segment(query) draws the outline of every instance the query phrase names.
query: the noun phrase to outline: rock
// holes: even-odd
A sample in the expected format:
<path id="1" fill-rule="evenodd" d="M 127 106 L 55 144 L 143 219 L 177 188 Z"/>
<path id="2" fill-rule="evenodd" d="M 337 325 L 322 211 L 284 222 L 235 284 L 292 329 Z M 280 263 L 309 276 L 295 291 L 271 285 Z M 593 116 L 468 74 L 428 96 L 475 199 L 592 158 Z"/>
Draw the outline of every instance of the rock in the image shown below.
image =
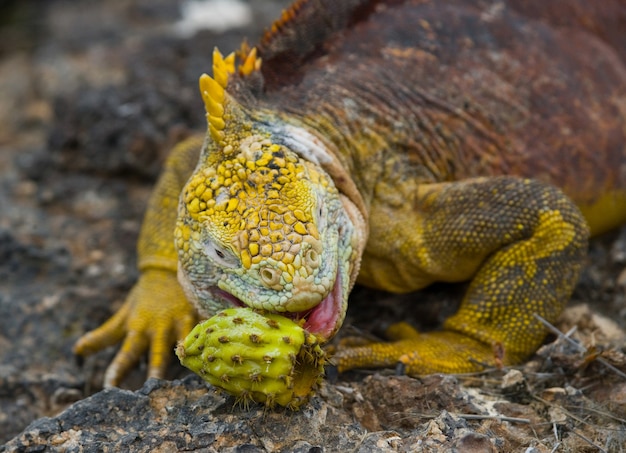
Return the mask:
<path id="1" fill-rule="evenodd" d="M 353 412 L 358 421 L 373 430 L 392 426 L 405 429 L 414 429 L 442 409 L 453 412 L 473 414 L 477 412 L 466 392 L 462 390 L 455 378 L 451 376 L 433 375 L 418 379 L 406 377 L 384 376 L 376 374 L 365 379 L 361 390 L 362 402 L 355 402 Z"/>
<path id="2" fill-rule="evenodd" d="M 233 398 L 225 397 L 210 389 L 195 375 L 171 382 L 152 379 L 136 392 L 115 388 L 107 389 L 74 404 L 55 418 L 42 418 L 34 422 L 20 435 L 9 442 L 4 451 L 35 451 L 42 446 L 49 445 L 58 450 L 71 450 L 79 445 L 90 446 L 99 451 L 147 451 L 158 452 L 207 449 L 211 451 L 226 451 L 229 447 L 241 451 L 323 451 L 323 445 L 331 445 L 339 451 L 353 451 L 361 442 L 366 433 L 364 428 L 354 423 L 348 414 L 331 407 L 325 402 L 315 399 L 301 411 L 294 412 L 286 410 L 269 412 L 259 405 L 245 411 L 233 406 Z"/>
<path id="3" fill-rule="evenodd" d="M 460 438 L 456 446 L 458 453 L 496 453 L 497 451 L 495 447 L 488 437 L 484 435 L 473 433 L 469 433 Z"/>
<path id="4" fill-rule="evenodd" d="M 516 369 L 510 369 L 503 377 L 500 387 L 504 395 L 516 402 L 521 401 L 528 401 L 530 395 L 527 389 L 526 381 L 522 372 Z"/>

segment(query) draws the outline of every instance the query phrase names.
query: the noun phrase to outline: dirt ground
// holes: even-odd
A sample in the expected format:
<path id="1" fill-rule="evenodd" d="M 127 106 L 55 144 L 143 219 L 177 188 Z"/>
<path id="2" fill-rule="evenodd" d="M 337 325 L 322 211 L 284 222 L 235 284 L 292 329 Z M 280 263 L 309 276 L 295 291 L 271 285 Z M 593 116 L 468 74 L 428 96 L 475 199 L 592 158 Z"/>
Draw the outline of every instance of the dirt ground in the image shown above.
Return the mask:
<path id="1" fill-rule="evenodd" d="M 111 348 L 79 364 L 72 355 L 71 346 L 81 334 L 101 324 L 121 303 L 137 277 L 135 245 L 145 203 L 169 147 L 188 132 L 205 128 L 203 105 L 197 91 L 197 76 L 210 70 L 210 56 L 214 45 L 227 52 L 238 47 L 245 36 L 253 43 L 287 3 L 283 0 L 241 2 L 249 18 L 224 13 L 211 30 L 195 30 L 182 11 L 192 3 L 158 0 L 70 1 L 0 1 L 0 437 L 0 451 L 109 451 L 124 447 L 130 451 L 429 451 L 626 452 L 626 227 L 592 241 L 587 266 L 571 304 L 555 328 L 567 334 L 552 334 L 534 358 L 523 366 L 465 376 L 429 376 L 419 380 L 395 375 L 393 371 L 359 371 L 328 379 L 308 408 L 297 413 L 235 407 L 231 398 L 217 394 L 173 362 L 166 381 L 151 381 L 144 386 L 145 363 L 125 381 L 123 390 L 100 391 L 103 372 L 116 350 Z M 358 287 L 353 294 L 344 332 L 380 332 L 381 326 L 403 318 L 428 329 L 452 311 L 463 287 L 438 285 L 421 293 L 397 297 Z M 107 406 L 107 423 L 93 415 Z M 213 2 L 216 8 L 233 1 Z"/>

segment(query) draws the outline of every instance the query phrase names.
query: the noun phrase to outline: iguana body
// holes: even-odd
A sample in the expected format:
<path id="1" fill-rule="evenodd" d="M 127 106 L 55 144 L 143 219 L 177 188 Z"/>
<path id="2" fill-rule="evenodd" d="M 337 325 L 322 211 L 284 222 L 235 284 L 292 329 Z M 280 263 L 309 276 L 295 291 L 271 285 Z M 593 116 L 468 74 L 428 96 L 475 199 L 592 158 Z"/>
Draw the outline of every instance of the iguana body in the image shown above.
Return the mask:
<path id="1" fill-rule="evenodd" d="M 334 359 L 340 370 L 358 366 L 387 366 L 403 361 L 409 374 L 474 371 L 495 363 L 514 364 L 526 359 L 542 343 L 545 333 L 534 313 L 554 322 L 570 296 L 584 261 L 588 233 L 596 234 L 626 222 L 626 39 L 618 29 L 626 14 L 626 1 L 605 1 L 589 7 L 589 2 L 555 1 L 544 8 L 540 2 L 408 1 L 297 2 L 273 27 L 258 47 L 262 63 L 253 52 L 243 51 L 238 73 L 232 60 L 214 56 L 214 78 L 202 76 L 201 88 L 208 113 L 209 132 L 198 161 L 199 138 L 176 147 L 149 203 L 139 243 L 141 278 L 124 307 L 107 324 L 81 338 L 75 350 L 82 355 L 125 338 L 122 349 L 107 372 L 107 384 L 116 384 L 150 344 L 150 375 L 161 376 L 172 342 L 188 332 L 196 319 L 174 276 L 177 271 L 188 298 L 207 315 L 235 303 L 306 319 L 305 328 L 326 341 L 342 326 L 349 291 L 357 278 L 366 285 L 395 292 L 414 291 L 436 281 L 472 281 L 458 313 L 446 321 L 443 331 L 420 335 L 400 327 L 390 334 L 397 341 L 341 350 Z"/>

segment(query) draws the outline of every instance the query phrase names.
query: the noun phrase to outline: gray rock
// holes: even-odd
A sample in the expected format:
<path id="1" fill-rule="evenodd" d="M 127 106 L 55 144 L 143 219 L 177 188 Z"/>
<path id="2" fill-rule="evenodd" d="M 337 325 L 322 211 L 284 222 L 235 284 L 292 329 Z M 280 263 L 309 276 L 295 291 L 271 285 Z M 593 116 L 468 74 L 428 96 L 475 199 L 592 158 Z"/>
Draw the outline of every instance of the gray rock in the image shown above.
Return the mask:
<path id="1" fill-rule="evenodd" d="M 219 394 L 206 386 L 197 376 L 190 376 L 182 380 L 168 381 L 152 379 L 136 392 L 114 388 L 104 390 L 74 404 L 54 418 L 45 417 L 35 421 L 21 434 L 9 442 L 3 449 L 8 452 L 35 451 L 43 447 L 64 451 L 131 451 L 135 452 L 174 451 L 227 451 L 231 449 L 238 452 L 275 451 L 306 452 L 324 451 L 325 446 L 331 445 L 339 451 L 350 451 L 356 448 L 365 434 L 365 429 L 354 422 L 350 415 L 315 397 L 302 411 L 294 412 L 283 410 L 269 412 L 260 406 L 244 409 L 233 406 L 234 399 Z"/>

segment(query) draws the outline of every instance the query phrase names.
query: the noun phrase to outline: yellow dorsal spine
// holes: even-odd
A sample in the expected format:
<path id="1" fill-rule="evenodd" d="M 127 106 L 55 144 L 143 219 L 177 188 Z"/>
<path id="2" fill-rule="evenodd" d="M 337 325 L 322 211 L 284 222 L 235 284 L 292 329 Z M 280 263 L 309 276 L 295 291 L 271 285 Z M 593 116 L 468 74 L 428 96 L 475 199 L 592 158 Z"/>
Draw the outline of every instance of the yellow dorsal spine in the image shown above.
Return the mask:
<path id="1" fill-rule="evenodd" d="M 234 100 L 227 96 L 226 91 L 230 78 L 236 72 L 236 54 L 233 52 L 224 58 L 220 51 L 215 47 L 213 54 L 213 77 L 206 74 L 202 75 L 199 80 L 200 91 L 205 105 L 209 132 L 213 140 L 221 146 L 225 146 L 224 140 L 226 136 L 225 130 L 229 119 L 232 120 L 232 111 Z M 257 52 L 256 48 L 252 48 L 245 54 L 245 58 L 240 55 L 243 62 L 239 68 L 239 73 L 244 76 L 250 74 L 254 71 L 260 70 L 261 64 L 261 59 L 257 57 Z M 230 106 L 228 111 L 227 104 Z"/>
<path id="2" fill-rule="evenodd" d="M 207 74 L 203 74 L 199 80 L 200 89 L 207 113 L 207 118 L 210 134 L 215 142 L 220 143 L 224 137 L 224 107 L 225 91 L 222 86 Z"/>
<path id="3" fill-rule="evenodd" d="M 219 50 L 215 47 L 213 54 L 213 76 L 216 81 L 224 88 L 226 88 L 228 83 L 229 75 L 235 73 L 235 52 L 229 54 L 225 59 Z"/>
<path id="4" fill-rule="evenodd" d="M 260 71 L 262 59 L 257 57 L 257 48 L 252 48 L 247 54 L 243 63 L 239 68 L 239 73 L 245 76 L 249 75 L 254 71 Z"/>
<path id="5" fill-rule="evenodd" d="M 216 47 L 213 53 L 213 78 L 206 74 L 202 75 L 199 80 L 200 91 L 205 105 L 210 134 L 215 142 L 220 143 L 223 141 L 225 135 L 223 131 L 225 128 L 225 91 L 228 84 L 229 75 L 235 73 L 235 55 L 233 52 L 225 58 Z"/>

